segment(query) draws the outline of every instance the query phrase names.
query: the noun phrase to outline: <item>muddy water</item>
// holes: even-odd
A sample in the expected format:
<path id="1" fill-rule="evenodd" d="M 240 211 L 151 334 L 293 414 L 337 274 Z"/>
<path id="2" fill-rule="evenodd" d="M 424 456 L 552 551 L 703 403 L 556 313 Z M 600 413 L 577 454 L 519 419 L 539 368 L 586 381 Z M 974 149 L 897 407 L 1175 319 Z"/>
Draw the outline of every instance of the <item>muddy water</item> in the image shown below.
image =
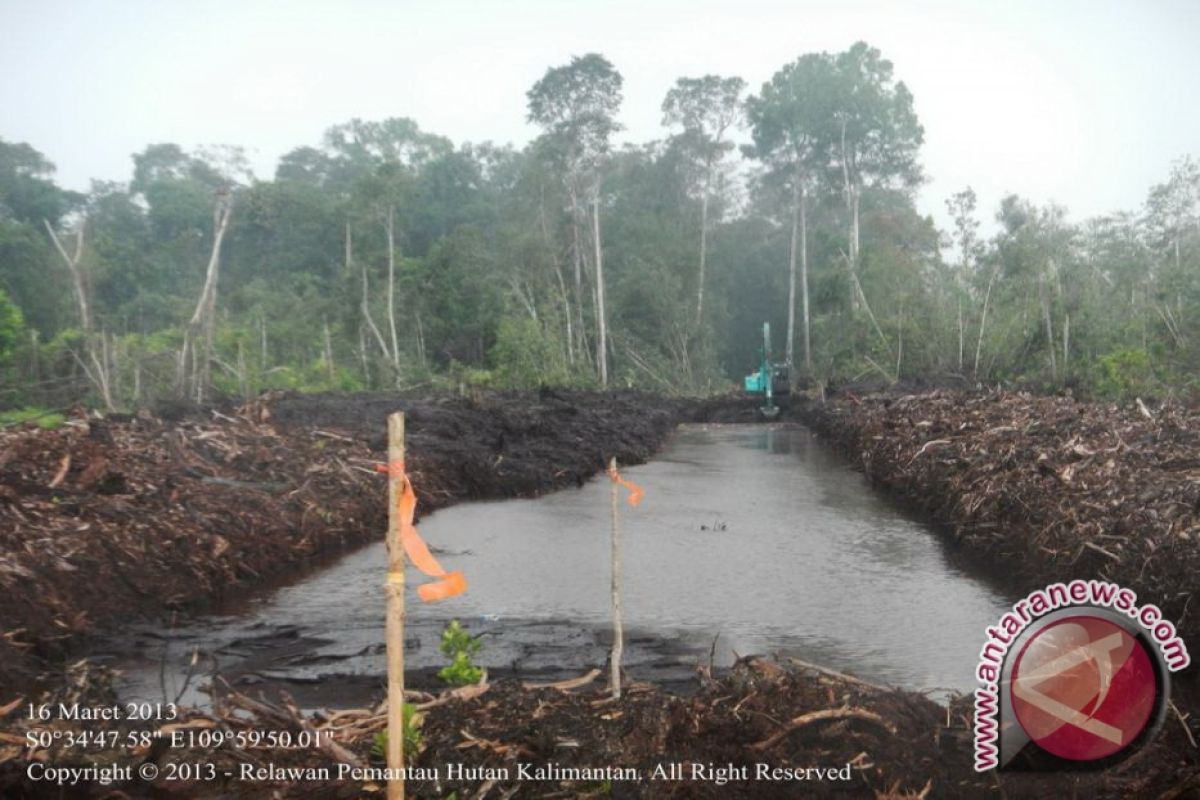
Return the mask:
<path id="1" fill-rule="evenodd" d="M 949 563 L 935 534 L 879 498 L 859 475 L 802 427 L 760 426 L 682 427 L 654 462 L 623 471 L 648 491 L 641 507 L 621 506 L 623 594 L 627 635 L 626 664 L 634 678 L 680 683 L 708 656 L 715 635 L 717 665 L 728 665 L 736 652 L 792 655 L 877 681 L 915 689 L 968 689 L 983 630 L 1003 613 L 1004 597 Z M 459 618 L 486 642 L 480 661 L 494 671 L 541 679 L 572 676 L 605 662 L 609 605 L 609 481 L 598 480 L 539 499 L 458 505 L 426 518 L 420 528 L 447 568 L 464 570 L 471 585 L 468 594 L 434 605 L 410 604 L 407 662 L 419 682 L 442 663 L 436 639 L 447 619 Z M 125 673 L 124 692 L 132 697 L 203 699 L 195 690 L 218 672 L 236 686 L 284 686 L 307 705 L 365 702 L 383 685 L 382 569 L 386 559 L 382 545 L 371 545 L 287 587 L 250 600 L 228 615 L 205 618 L 181 627 L 136 629 L 109 646 L 109 656 Z"/>

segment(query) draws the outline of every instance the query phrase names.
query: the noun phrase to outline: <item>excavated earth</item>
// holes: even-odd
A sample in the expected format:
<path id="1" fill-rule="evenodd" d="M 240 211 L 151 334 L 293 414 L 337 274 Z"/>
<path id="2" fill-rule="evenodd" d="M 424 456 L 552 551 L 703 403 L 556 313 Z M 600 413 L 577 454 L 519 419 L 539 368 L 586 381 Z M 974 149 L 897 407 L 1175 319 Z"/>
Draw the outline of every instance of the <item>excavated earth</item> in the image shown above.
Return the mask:
<path id="1" fill-rule="evenodd" d="M 286 698 L 249 697 L 230 690 L 210 713 L 189 712 L 176 728 L 191 730 L 323 732 L 324 747 L 67 748 L 26 746 L 27 701 L 111 703 L 110 679 L 103 669 L 67 661 L 80 642 L 132 617 L 193 611 L 222 596 L 380 534 L 384 521 L 379 474 L 385 415 L 398 408 L 406 411 L 410 470 L 425 510 L 466 499 L 532 495 L 583 481 L 614 455 L 624 464 L 647 460 L 679 421 L 752 421 L 755 404 L 740 397 L 687 402 L 646 395 L 542 392 L 457 398 L 380 395 L 267 396 L 243 408 L 163 420 L 146 415 L 102 420 L 79 415 L 60 431 L 10 430 L 0 434 L 0 794 L 6 797 L 360 797 L 382 793 L 380 781 L 133 781 L 49 791 L 25 778 L 29 764 L 166 764 L 172 761 L 319 767 L 379 765 L 376 736 L 385 724 L 380 708 L 303 713 Z M 1048 775 L 973 772 L 970 697 L 942 706 L 923 696 L 804 666 L 746 658 L 724 675 L 700 671 L 692 694 L 633 684 L 619 701 L 610 700 L 599 680 L 533 688 L 512 680 L 410 699 L 420 707 L 420 750 L 409 763 L 443 770 L 438 780 L 411 780 L 412 797 L 1057 797 L 1200 798 L 1200 718 L 1194 666 L 1176 678 L 1175 703 L 1155 741 L 1112 770 Z M 1160 605 L 1192 645 L 1200 639 L 1199 611 L 1190 607 L 1200 563 L 1200 416 L 1186 408 L 1091 405 L 1062 397 L 936 391 L 915 395 L 845 393 L 823 405 L 796 400 L 783 417 L 803 421 L 841 449 L 882 489 L 941 524 L 949 546 L 1021 594 L 1052 580 L 1100 576 L 1130 586 Z M 657 765 L 770 766 L 848 766 L 849 781 L 807 782 L 571 779 L 560 772 L 541 782 L 517 782 L 515 764 L 560 768 L 620 765 L 650 774 Z M 494 771 L 456 780 L 445 775 L 449 762 Z"/>

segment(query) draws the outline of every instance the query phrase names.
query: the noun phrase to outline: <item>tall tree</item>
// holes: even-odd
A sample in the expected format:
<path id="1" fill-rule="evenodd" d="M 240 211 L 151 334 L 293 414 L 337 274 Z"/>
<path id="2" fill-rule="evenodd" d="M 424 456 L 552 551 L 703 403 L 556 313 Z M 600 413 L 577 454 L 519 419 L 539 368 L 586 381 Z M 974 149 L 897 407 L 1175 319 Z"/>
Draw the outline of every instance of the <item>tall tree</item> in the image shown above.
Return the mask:
<path id="1" fill-rule="evenodd" d="M 603 302 L 603 268 L 599 218 L 602 166 L 610 148 L 610 137 L 621 128 L 614 118 L 621 104 L 623 79 L 610 62 L 599 54 L 591 53 L 571 60 L 569 64 L 551 69 L 528 91 L 528 119 L 544 128 L 549 152 L 554 153 L 561 167 L 570 205 L 571 245 L 575 282 L 576 319 L 580 335 L 583 330 L 583 304 L 582 273 L 584 259 L 582 227 L 583 221 L 584 194 L 589 193 L 592 205 L 592 222 L 596 261 L 595 265 L 597 317 L 596 365 L 602 386 L 607 386 L 607 335 Z"/>
<path id="2" fill-rule="evenodd" d="M 811 322 L 807 230 L 807 200 L 813 171 L 822 152 L 822 136 L 828 119 L 834 75 L 832 62 L 826 54 L 808 54 L 779 70 L 762 88 L 760 94 L 747 99 L 747 117 L 752 129 L 753 145 L 747 153 L 763 162 L 774 176 L 786 184 L 790 191 L 791 233 L 789 251 L 789 278 L 786 353 L 787 363 L 794 364 L 796 270 L 798 254 L 801 269 L 800 282 L 803 306 L 804 372 L 812 374 Z"/>
<path id="3" fill-rule="evenodd" d="M 968 187 L 946 200 L 946 207 L 951 216 L 954 227 L 952 238 L 958 257 L 957 267 L 954 272 L 954 288 L 957 310 L 957 326 L 958 336 L 957 367 L 961 375 L 964 365 L 965 329 L 963 302 L 969 277 L 978 254 L 980 244 L 978 236 L 979 223 L 975 216 L 977 197 L 972 188 Z M 986 301 L 982 314 L 986 316 Z"/>
<path id="4" fill-rule="evenodd" d="M 741 97 L 746 85 L 742 78 L 707 75 L 701 78 L 680 78 L 668 93 L 662 105 L 665 126 L 682 126 L 682 132 L 674 138 L 698 169 L 700 180 L 701 211 L 697 281 L 696 326 L 700 326 L 703 316 L 710 202 L 714 180 L 718 175 L 722 159 L 735 146 L 725 137 L 741 120 L 743 107 Z"/>
<path id="5" fill-rule="evenodd" d="M 856 309 L 861 301 L 869 309 L 859 278 L 861 196 L 865 186 L 914 188 L 922 179 L 917 157 L 925 133 L 913 109 L 913 96 L 903 82 L 893 80 L 893 63 L 883 58 L 879 50 L 862 42 L 858 42 L 834 58 L 835 79 L 832 106 L 827 110 L 825 135 L 830 169 L 840 174 L 848 226 L 846 259 L 851 281 L 851 305 Z"/>

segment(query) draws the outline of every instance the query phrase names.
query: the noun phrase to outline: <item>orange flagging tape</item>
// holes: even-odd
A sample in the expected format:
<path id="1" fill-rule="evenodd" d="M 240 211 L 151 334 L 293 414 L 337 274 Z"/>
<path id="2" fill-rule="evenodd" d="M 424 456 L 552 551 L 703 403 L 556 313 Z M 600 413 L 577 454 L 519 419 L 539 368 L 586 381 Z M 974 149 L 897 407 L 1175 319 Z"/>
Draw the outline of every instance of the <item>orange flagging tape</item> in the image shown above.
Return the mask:
<path id="1" fill-rule="evenodd" d="M 643 498 L 644 494 L 644 490 L 636 484 L 621 477 L 616 469 L 610 468 L 608 474 L 611 480 L 629 490 L 628 503 L 632 506 L 637 506 Z"/>
<path id="2" fill-rule="evenodd" d="M 430 551 L 413 524 L 416 505 L 416 496 L 410 480 L 405 472 L 404 461 L 383 465 L 377 465 L 376 471 L 400 478 L 403 487 L 398 503 L 401 528 L 401 542 L 410 561 L 425 575 L 441 579 L 417 587 L 418 596 L 425 602 L 433 602 L 455 596 L 466 591 L 467 583 L 461 571 L 446 572 Z"/>

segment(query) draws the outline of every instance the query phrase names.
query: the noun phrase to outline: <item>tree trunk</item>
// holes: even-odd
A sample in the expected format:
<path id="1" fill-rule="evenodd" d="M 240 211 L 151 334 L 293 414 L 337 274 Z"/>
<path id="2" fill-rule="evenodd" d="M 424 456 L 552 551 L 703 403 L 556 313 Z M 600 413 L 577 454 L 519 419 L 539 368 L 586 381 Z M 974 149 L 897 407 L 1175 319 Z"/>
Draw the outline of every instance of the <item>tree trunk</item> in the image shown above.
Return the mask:
<path id="1" fill-rule="evenodd" d="M 811 349 L 810 304 L 808 278 L 808 272 L 806 188 L 802 182 L 799 195 L 801 280 L 802 296 L 804 359 L 806 377 L 812 374 Z"/>
<path id="2" fill-rule="evenodd" d="M 858 285 L 857 276 L 859 249 L 859 191 L 856 181 L 852 180 L 848 148 L 846 144 L 846 122 L 844 117 L 841 121 L 841 156 L 843 179 L 843 193 L 849 217 L 848 246 L 847 261 L 852 280 L 850 301 L 852 311 L 858 311 L 860 290 Z"/>
<path id="3" fill-rule="evenodd" d="M 568 181 L 568 188 L 571 210 L 572 252 L 574 273 L 575 293 L 576 334 L 581 355 L 586 352 L 584 338 L 582 269 L 583 257 L 581 244 L 580 221 L 578 190 L 578 177 L 575 173 L 576 168 L 572 166 Z"/>
<path id="4" fill-rule="evenodd" d="M 785 345 L 786 363 L 793 364 L 794 344 L 796 277 L 799 221 L 799 196 L 800 192 L 799 175 L 793 177 L 792 208 L 792 220 L 789 253 L 788 309 L 787 322 L 787 331 Z"/>
<path id="5" fill-rule="evenodd" d="M 704 185 L 701 210 L 700 248 L 698 278 L 696 317 L 696 327 L 698 331 L 702 322 L 706 267 L 706 255 L 708 226 L 709 196 L 713 166 L 708 163 Z"/>
<path id="6" fill-rule="evenodd" d="M 394 206 L 389 206 L 386 221 L 386 229 L 388 248 L 388 295 L 387 299 L 388 319 L 391 343 L 391 355 L 393 365 L 398 372 L 399 364 L 398 338 L 395 311 L 395 243 Z"/>
<path id="7" fill-rule="evenodd" d="M 208 384 L 210 375 L 208 370 L 212 349 L 221 250 L 232 210 L 232 196 L 226 191 L 220 191 L 214 206 L 214 238 L 202 291 L 193 315 L 185 328 L 178 366 L 177 377 L 178 388 L 184 396 L 191 395 L 198 403 L 203 401 L 204 391 Z M 204 349 L 202 353 L 198 351 L 198 338 L 203 342 Z"/>
<path id="8" fill-rule="evenodd" d="M 961 293 L 957 299 L 958 340 L 958 370 L 961 375 L 963 370 L 964 360 L 964 322 Z"/>
<path id="9" fill-rule="evenodd" d="M 593 231 L 595 251 L 595 264 L 597 315 L 597 328 L 598 338 L 596 349 L 598 369 L 602 388 L 607 388 L 608 382 L 607 359 L 607 336 L 601 234 L 599 208 L 599 185 L 593 201 Z"/>
<path id="10" fill-rule="evenodd" d="M 419 309 L 414 308 L 414 315 L 417 331 L 417 348 L 419 361 L 422 367 L 427 367 L 427 361 L 424 332 Z"/>
<path id="11" fill-rule="evenodd" d="M 999 273 L 999 266 L 997 265 L 993 270 L 986 290 L 982 310 L 973 369 L 973 376 L 978 379 L 979 364 L 981 356 L 982 344 L 984 336 L 991 292 Z"/>
<path id="12" fill-rule="evenodd" d="M 549 252 L 561 299 L 565 323 L 566 351 L 567 363 L 572 366 L 575 360 L 574 341 L 572 321 L 572 311 L 563 276 L 558 254 L 550 238 L 546 219 L 544 195 L 543 191 L 539 208 L 539 219 L 543 242 Z"/>
<path id="13" fill-rule="evenodd" d="M 1044 323 L 1046 332 L 1052 379 L 1057 380 L 1058 375 L 1055 339 L 1052 321 L 1049 293 L 1044 274 L 1039 274 L 1038 285 Z"/>
<path id="14" fill-rule="evenodd" d="M 363 318 L 375 339 L 386 359 L 391 360 L 391 354 L 379 328 L 374 321 L 370 311 L 369 278 L 365 261 L 361 268 L 361 282 L 362 286 L 361 311 Z M 346 231 L 347 235 L 346 257 L 348 267 L 353 261 L 349 222 L 347 221 Z M 364 348 L 364 358 L 366 353 Z"/>
<path id="15" fill-rule="evenodd" d="M 76 231 L 76 240 L 73 254 L 69 255 L 53 228 L 48 220 L 43 220 L 45 226 L 55 247 L 64 261 L 70 274 L 82 331 L 86 338 L 91 330 L 91 315 L 85 283 L 80 265 L 83 248 L 86 217 L 80 219 Z"/>

